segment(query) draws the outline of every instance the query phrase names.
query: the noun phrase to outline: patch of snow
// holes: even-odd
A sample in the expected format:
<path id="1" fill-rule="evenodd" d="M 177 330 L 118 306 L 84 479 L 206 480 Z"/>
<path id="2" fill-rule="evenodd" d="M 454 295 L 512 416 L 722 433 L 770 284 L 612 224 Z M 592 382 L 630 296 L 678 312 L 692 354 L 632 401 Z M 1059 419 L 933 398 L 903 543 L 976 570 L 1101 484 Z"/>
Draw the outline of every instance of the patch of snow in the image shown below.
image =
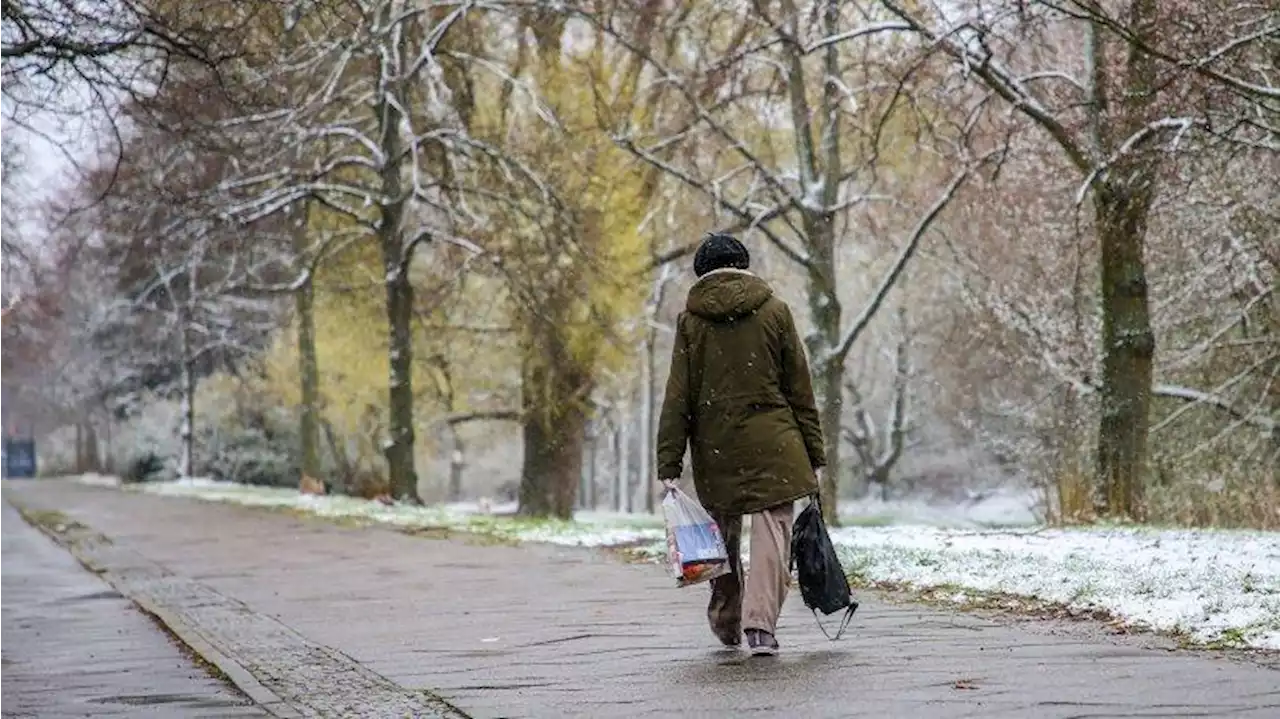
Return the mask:
<path id="1" fill-rule="evenodd" d="M 664 535 L 660 518 L 584 513 L 575 522 L 534 520 L 479 514 L 479 505 L 471 503 L 425 506 L 402 504 L 386 505 L 378 502 L 340 495 L 305 495 L 292 488 L 253 486 L 204 478 L 184 478 L 178 480 L 130 485 L 126 489 L 157 495 L 183 497 L 251 506 L 300 510 L 322 517 L 356 519 L 408 528 L 439 528 L 478 532 L 513 541 L 546 543 L 565 546 L 604 547 L 663 540 Z M 516 507 L 499 505 L 497 509 L 509 509 L 513 513 Z"/>
<path id="2" fill-rule="evenodd" d="M 496 502 L 486 499 L 481 499 L 476 501 L 450 502 L 439 506 L 449 511 L 465 514 L 498 515 L 514 515 L 518 509 L 518 502 Z"/>
<path id="3" fill-rule="evenodd" d="M 1214 530 L 1163 530 L 1143 528 L 1096 528 L 983 531 L 894 526 L 834 529 L 831 535 L 848 570 L 871 581 L 893 582 L 917 588 L 950 587 L 968 591 L 1004 593 L 1058 603 L 1077 609 L 1102 609 L 1129 623 L 1158 630 L 1184 632 L 1200 642 L 1229 641 L 1259 648 L 1280 649 L 1280 533 Z"/>
<path id="4" fill-rule="evenodd" d="M 121 480 L 114 476 L 91 473 L 78 476 L 77 479 L 80 483 L 91 486 L 118 488 L 121 484 Z"/>

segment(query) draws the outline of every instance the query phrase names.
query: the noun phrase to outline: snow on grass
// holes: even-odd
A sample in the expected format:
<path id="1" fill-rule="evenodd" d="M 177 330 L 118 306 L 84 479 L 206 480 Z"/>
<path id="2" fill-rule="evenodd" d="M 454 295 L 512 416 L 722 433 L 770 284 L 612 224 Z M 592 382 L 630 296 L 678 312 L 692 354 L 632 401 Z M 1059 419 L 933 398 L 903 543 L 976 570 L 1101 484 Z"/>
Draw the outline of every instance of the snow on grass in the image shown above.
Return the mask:
<path id="1" fill-rule="evenodd" d="M 1280 532 L 1104 528 L 977 530 L 973 526 L 1025 524 L 1014 499 L 1002 498 L 981 521 L 972 513 L 922 511 L 917 504 L 842 506 L 842 515 L 864 525 L 831 530 L 845 567 L 859 579 L 925 589 L 946 587 L 948 595 L 962 604 L 971 598 L 965 593 L 1014 595 L 1081 609 L 1103 609 L 1127 624 L 1183 634 L 1197 642 L 1280 650 Z M 515 510 L 513 506 L 490 506 L 485 514 L 477 504 L 465 503 L 426 507 L 382 504 L 348 497 L 300 495 L 295 489 L 256 487 L 200 478 L 129 486 L 134 491 L 266 507 L 290 508 L 332 518 L 352 518 L 409 528 L 437 527 L 480 533 L 506 540 L 589 547 L 634 546 L 638 556 L 661 559 L 666 551 L 660 517 L 599 512 L 580 512 L 573 522 L 533 520 L 498 515 Z"/>
<path id="2" fill-rule="evenodd" d="M 834 529 L 832 535 L 847 569 L 860 578 L 921 588 L 950 587 L 956 590 L 955 600 L 965 601 L 964 592 L 1001 593 L 1061 604 L 1076 609 L 1103 609 L 1128 624 L 1184 634 L 1200 643 L 1220 643 L 1280 650 L 1280 533 L 1268 532 L 1126 528 L 1043 529 L 999 532 L 895 526 Z"/>
<path id="3" fill-rule="evenodd" d="M 81 475 L 77 478 L 79 482 L 87 485 L 113 488 L 118 488 L 121 484 L 121 480 L 117 477 L 92 473 Z"/>
<path id="4" fill-rule="evenodd" d="M 381 523 L 404 528 L 442 528 L 480 533 L 504 540 L 547 543 L 568 546 L 601 547 L 660 540 L 664 537 L 660 518 L 652 517 L 584 513 L 575 521 L 534 520 L 480 513 L 477 504 L 459 504 L 420 506 L 401 504 L 387 505 L 377 502 L 339 495 L 318 496 L 302 494 L 291 488 L 253 486 L 202 478 L 186 478 L 180 480 L 129 485 L 130 490 L 165 496 L 185 497 L 251 506 L 300 510 L 322 517 L 354 519 Z"/>

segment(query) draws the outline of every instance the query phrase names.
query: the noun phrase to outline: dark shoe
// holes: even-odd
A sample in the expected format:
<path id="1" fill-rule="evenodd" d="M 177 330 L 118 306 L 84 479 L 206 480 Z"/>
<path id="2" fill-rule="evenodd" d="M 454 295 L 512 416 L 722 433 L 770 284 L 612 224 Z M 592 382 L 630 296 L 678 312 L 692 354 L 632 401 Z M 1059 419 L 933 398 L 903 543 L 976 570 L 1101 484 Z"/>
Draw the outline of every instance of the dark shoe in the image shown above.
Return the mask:
<path id="1" fill-rule="evenodd" d="M 748 629 L 746 632 L 747 644 L 753 656 L 774 656 L 778 654 L 779 649 L 779 645 L 775 637 L 768 632 L 756 629 Z"/>
<path id="2" fill-rule="evenodd" d="M 727 648 L 736 648 L 740 646 L 742 641 L 742 635 L 741 630 L 725 630 L 713 628 L 713 632 L 719 641 Z"/>

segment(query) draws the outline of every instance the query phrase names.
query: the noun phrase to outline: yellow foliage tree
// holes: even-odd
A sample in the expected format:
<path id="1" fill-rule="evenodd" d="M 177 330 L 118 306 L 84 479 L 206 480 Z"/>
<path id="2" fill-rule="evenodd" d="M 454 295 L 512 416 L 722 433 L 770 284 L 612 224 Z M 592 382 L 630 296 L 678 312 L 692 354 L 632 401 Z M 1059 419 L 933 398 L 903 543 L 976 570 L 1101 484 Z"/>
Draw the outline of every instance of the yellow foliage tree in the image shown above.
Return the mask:
<path id="1" fill-rule="evenodd" d="M 533 103 L 523 105 L 507 87 L 479 93 L 472 132 L 501 142 L 528 165 L 537 169 L 545 185 L 495 209 L 501 220 L 488 242 L 511 297 L 511 313 L 520 334 L 523 443 L 524 447 L 519 504 L 523 515 L 569 517 L 574 506 L 591 403 L 601 370 L 629 360 L 635 331 L 623 325 L 639 313 L 646 289 L 642 281 L 650 244 L 640 229 L 652 190 L 647 174 L 600 130 L 602 113 L 630 112 L 636 79 L 623 77 L 624 68 L 601 34 L 584 39 L 584 26 L 571 26 L 565 16 L 546 13 L 524 17 L 512 76 L 532 86 Z"/>
<path id="2" fill-rule="evenodd" d="M 367 492 L 372 485 L 382 486 L 385 467 L 381 449 L 388 433 L 385 418 L 387 408 L 386 365 L 389 343 L 380 288 L 381 259 L 372 243 L 361 243 L 329 258 L 314 276 L 311 325 L 318 363 L 317 415 L 330 440 L 330 448 L 343 490 Z M 502 370 L 517 359 L 510 353 L 478 341 L 459 318 L 484 317 L 484 307 L 494 307 L 494 282 L 473 281 L 460 288 L 446 287 L 447 301 L 439 301 L 442 286 L 453 279 L 431 270 L 440 258 L 426 252 L 411 272 L 418 298 L 413 340 L 416 349 L 413 373 L 415 434 L 419 437 L 432 436 L 426 430 L 461 413 L 493 409 L 487 405 L 472 406 L 472 396 L 504 396 Z M 296 312 L 287 331 L 278 336 L 267 358 L 268 387 L 284 404 L 297 405 L 302 402 L 300 374 L 306 369 L 297 335 L 305 318 Z M 308 231 L 314 235 L 339 232 L 350 219 L 320 210 L 310 214 Z M 418 449 L 432 450 L 429 443 L 418 442 Z"/>

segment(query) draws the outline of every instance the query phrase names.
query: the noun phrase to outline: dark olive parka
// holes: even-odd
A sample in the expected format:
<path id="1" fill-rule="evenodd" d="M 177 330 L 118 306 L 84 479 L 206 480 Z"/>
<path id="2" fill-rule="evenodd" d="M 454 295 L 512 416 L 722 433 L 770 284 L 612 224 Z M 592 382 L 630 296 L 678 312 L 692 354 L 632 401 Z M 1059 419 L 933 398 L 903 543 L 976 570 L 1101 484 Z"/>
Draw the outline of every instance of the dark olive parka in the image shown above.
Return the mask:
<path id="1" fill-rule="evenodd" d="M 678 317 L 672 362 L 658 428 L 657 467 L 660 480 L 681 477 L 686 444 L 690 449 L 695 486 L 701 503 L 713 514 L 721 517 L 753 513 L 817 492 L 815 469 L 825 465 L 822 435 L 806 356 L 789 308 L 761 278 L 742 270 L 716 270 L 700 278 L 690 291 L 686 310 Z"/>

